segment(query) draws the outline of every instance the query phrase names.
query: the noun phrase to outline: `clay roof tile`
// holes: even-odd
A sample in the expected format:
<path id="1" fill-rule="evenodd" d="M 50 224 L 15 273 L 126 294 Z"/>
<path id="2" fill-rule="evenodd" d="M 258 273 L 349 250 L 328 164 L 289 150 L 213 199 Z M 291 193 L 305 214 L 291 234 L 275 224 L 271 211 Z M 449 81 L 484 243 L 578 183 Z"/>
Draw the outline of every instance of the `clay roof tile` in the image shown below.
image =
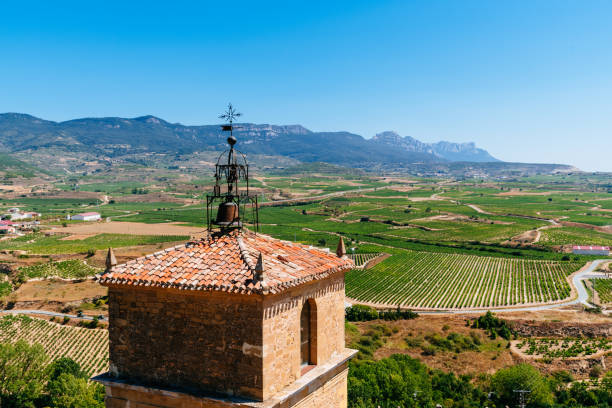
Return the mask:
<path id="1" fill-rule="evenodd" d="M 262 234 L 255 234 L 247 230 L 218 234 L 212 234 L 202 239 L 162 250 L 117 266 L 96 277 L 102 285 L 117 285 L 173 287 L 188 290 L 209 290 L 242 293 L 275 293 L 311 280 L 320 279 L 336 272 L 347 270 L 353 266 L 350 260 L 332 255 L 330 252 L 309 246 L 278 240 Z M 266 286 L 254 280 L 256 264 L 259 254 L 263 255 L 266 273 Z"/>

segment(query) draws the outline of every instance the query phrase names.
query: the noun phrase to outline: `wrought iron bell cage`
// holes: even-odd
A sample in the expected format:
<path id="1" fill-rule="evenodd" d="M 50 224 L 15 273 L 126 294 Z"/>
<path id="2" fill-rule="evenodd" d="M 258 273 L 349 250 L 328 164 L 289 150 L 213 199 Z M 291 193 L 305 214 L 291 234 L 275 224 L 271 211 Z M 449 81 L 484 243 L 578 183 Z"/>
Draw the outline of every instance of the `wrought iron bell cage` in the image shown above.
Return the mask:
<path id="1" fill-rule="evenodd" d="M 216 227 L 223 229 L 234 229 L 243 227 L 243 223 L 252 224 L 256 232 L 258 232 L 258 207 L 257 196 L 251 193 L 249 187 L 249 166 L 245 154 L 233 148 L 237 141 L 233 134 L 233 127 L 232 120 L 234 116 L 229 116 L 230 125 L 222 125 L 222 131 L 230 131 L 230 136 L 226 139 L 230 148 L 220 155 L 215 165 L 215 183 L 212 194 L 207 195 L 206 215 L 207 219 L 207 226 L 209 231 Z M 247 208 L 251 209 L 249 218 L 243 217 L 248 213 Z M 233 112 L 230 104 L 228 112 Z M 215 206 L 217 209 L 215 214 Z"/>

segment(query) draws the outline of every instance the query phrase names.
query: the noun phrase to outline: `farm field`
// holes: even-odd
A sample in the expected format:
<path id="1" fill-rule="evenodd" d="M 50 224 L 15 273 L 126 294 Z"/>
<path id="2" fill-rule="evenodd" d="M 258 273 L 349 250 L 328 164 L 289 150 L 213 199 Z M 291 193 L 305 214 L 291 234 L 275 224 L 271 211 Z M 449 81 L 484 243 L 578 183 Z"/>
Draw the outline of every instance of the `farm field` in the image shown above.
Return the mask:
<path id="1" fill-rule="evenodd" d="M 59 262 L 51 262 L 19 268 L 19 273 L 22 277 L 23 281 L 34 278 L 39 278 L 58 277 L 66 279 L 70 279 L 83 278 L 94 275 L 100 271 L 100 269 L 89 266 L 82 260 L 73 259 Z"/>
<path id="2" fill-rule="evenodd" d="M 360 267 L 384 254 L 380 253 L 363 253 L 361 254 L 349 254 L 347 255 L 354 263 L 356 267 Z"/>
<path id="3" fill-rule="evenodd" d="M 104 372 L 108 370 L 108 331 L 101 329 L 91 329 L 62 325 L 23 315 L 5 315 L 0 317 L 0 342 L 15 342 L 22 339 L 30 343 L 38 343 L 42 345 L 45 351 L 53 360 L 60 357 L 69 357 L 76 361 L 86 373 L 90 376 Z"/>
<path id="4" fill-rule="evenodd" d="M 24 250 L 36 254 L 67 254 L 84 253 L 90 250 L 94 250 L 132 246 L 155 244 L 162 244 L 170 242 L 185 241 L 189 239 L 189 236 L 182 235 L 178 236 L 158 236 L 138 235 L 116 234 L 100 234 L 80 240 L 64 240 L 68 235 L 45 236 L 39 233 L 35 233 L 16 238 L 8 241 L 4 241 L 0 242 L 0 250 Z"/>
<path id="5" fill-rule="evenodd" d="M 578 242 L 587 242 L 593 245 L 610 245 L 612 241 L 612 234 L 576 227 L 564 227 L 560 228 L 552 228 L 540 231 L 542 235 L 540 241 L 543 245 L 572 245 Z"/>
<path id="6" fill-rule="evenodd" d="M 598 339 L 594 338 L 530 338 L 516 341 L 512 344 L 523 354 L 527 356 L 550 358 L 566 358 L 587 357 L 609 351 L 612 347 L 612 343 L 609 339 L 603 338 Z"/>
<path id="7" fill-rule="evenodd" d="M 65 234 L 70 234 L 82 236 L 93 236 L 101 234 L 117 234 L 157 236 L 187 236 L 203 232 L 204 227 L 191 227 L 179 225 L 167 224 L 150 224 L 131 222 L 114 222 L 86 223 L 79 223 L 71 224 L 66 227 L 59 227 L 52 230 L 53 232 Z"/>
<path id="8" fill-rule="evenodd" d="M 519 259 L 405 251 L 390 258 L 368 270 L 353 270 L 346 275 L 346 294 L 350 298 L 360 301 L 392 306 L 399 306 L 411 308 L 431 308 L 452 309 L 483 308 L 552 302 L 568 298 L 571 290 L 567 280 L 568 276 L 579 269 L 584 264 L 573 262 L 538 261 Z"/>
<path id="9" fill-rule="evenodd" d="M 612 279 L 606 279 L 600 278 L 602 279 L 593 279 L 591 280 L 593 287 L 597 293 L 602 304 L 607 304 L 612 303 Z"/>
<path id="10" fill-rule="evenodd" d="M 107 295 L 107 288 L 100 285 L 95 281 L 91 279 L 84 280 L 79 282 L 69 282 L 60 280 L 47 279 L 36 281 L 32 280 L 24 283 L 14 292 L 12 298 L 18 305 L 15 307 L 20 308 L 19 302 L 34 302 L 45 306 L 45 310 L 52 309 L 56 311 L 60 311 L 64 308 L 62 306 L 54 307 L 48 303 L 52 302 L 60 305 L 67 302 L 75 302 L 102 297 Z M 36 307 L 29 304 L 25 308 L 31 309 Z"/>
<path id="11" fill-rule="evenodd" d="M 377 177 L 372 174 L 331 166 L 316 164 L 259 173 L 252 181 L 262 202 L 317 196 L 322 194 L 342 192 L 346 194 L 295 205 L 261 206 L 260 211 L 260 231 L 277 237 L 325 247 L 340 234 L 353 241 L 358 253 L 363 251 L 357 243 L 376 243 L 387 247 L 436 252 L 446 252 L 494 256 L 560 260 L 568 246 L 578 244 L 595 244 L 610 245 L 612 238 L 612 214 L 607 208 L 612 200 L 604 179 L 587 175 L 533 176 L 504 181 L 465 180 L 461 181 L 412 177 Z M 184 228 L 187 233 L 177 230 L 172 235 L 191 235 L 191 228 L 204 228 L 205 218 L 202 199 L 213 179 L 205 177 L 151 177 L 128 179 L 127 174 L 121 173 L 121 179 L 113 181 L 110 173 L 84 177 L 78 184 L 88 191 L 62 191 L 58 197 L 16 197 L 0 200 L 0 211 L 15 206 L 43 213 L 43 229 L 53 224 L 63 223 L 67 213 L 98 211 L 105 217 L 111 217 L 115 229 L 95 223 L 87 226 L 68 222 L 68 227 L 55 229 L 77 235 L 80 228 L 93 229 L 79 234 L 86 242 L 90 233 L 153 235 L 170 223 L 183 225 L 167 228 Z M 580 223 L 542 229 L 540 234 L 532 233 L 526 243 L 512 240 L 525 232 L 551 226 L 550 219 Z M 38 253 L 69 253 L 74 247 L 66 246 L 57 250 Z M 159 224 L 148 231 L 130 225 Z M 6 244 L 0 242 L 0 251 Z"/>

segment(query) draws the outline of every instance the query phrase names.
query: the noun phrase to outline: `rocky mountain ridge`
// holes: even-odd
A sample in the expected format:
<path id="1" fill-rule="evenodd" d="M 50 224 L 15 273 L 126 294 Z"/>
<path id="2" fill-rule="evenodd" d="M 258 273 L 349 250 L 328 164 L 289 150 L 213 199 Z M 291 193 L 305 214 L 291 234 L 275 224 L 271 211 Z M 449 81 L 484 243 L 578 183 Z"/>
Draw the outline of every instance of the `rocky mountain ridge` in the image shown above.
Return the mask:
<path id="1" fill-rule="evenodd" d="M 225 136 L 218 125 L 187 126 L 177 123 L 171 123 L 151 115 L 127 119 L 118 117 L 84 118 L 60 122 L 55 122 L 20 113 L 0 113 L 0 152 L 19 152 L 53 147 L 73 151 L 81 151 L 110 157 L 141 152 L 160 152 L 184 154 L 199 151 L 212 151 L 225 149 Z M 287 156 L 305 162 L 326 162 L 348 166 L 388 163 L 432 163 L 452 161 L 494 162 L 499 161 L 472 143 L 461 144 L 446 142 L 431 144 L 423 143 L 409 136 L 403 137 L 394 132 L 383 132 L 370 139 L 348 132 L 314 132 L 299 125 L 278 125 L 245 123 L 238 124 L 235 133 L 239 141 L 239 148 L 247 153 Z"/>

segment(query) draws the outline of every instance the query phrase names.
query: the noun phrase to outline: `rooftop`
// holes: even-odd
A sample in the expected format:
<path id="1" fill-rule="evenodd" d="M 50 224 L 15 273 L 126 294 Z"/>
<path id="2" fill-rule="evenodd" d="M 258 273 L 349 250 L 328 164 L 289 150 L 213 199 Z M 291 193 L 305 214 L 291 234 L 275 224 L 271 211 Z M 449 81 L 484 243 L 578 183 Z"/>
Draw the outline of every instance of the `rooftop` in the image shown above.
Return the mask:
<path id="1" fill-rule="evenodd" d="M 610 248 L 606 246 L 590 246 L 580 245 L 576 245 L 572 247 L 575 250 L 609 250 Z"/>
<path id="2" fill-rule="evenodd" d="M 256 234 L 247 230 L 235 230 L 227 233 L 213 233 L 202 239 L 173 247 L 112 267 L 97 277 L 100 283 L 107 286 L 118 285 L 172 288 L 187 290 L 218 291 L 247 294 L 258 293 L 262 294 L 277 293 L 294 286 L 313 280 L 321 279 L 354 266 L 350 259 L 314 247 L 278 240 L 263 234 Z M 261 254 L 261 266 L 258 261 Z"/>
<path id="3" fill-rule="evenodd" d="M 88 212 L 84 213 L 77 214 L 75 215 L 84 216 L 88 216 L 101 215 L 97 212 Z"/>

